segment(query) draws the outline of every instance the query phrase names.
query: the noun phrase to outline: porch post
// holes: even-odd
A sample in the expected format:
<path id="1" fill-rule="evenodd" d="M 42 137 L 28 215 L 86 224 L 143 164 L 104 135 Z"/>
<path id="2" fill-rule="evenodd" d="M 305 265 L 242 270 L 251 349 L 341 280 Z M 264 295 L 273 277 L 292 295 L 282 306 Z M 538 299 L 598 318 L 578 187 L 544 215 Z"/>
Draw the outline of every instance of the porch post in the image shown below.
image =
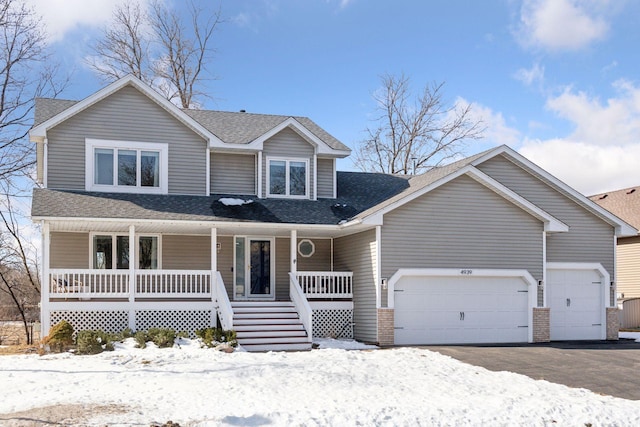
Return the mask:
<path id="1" fill-rule="evenodd" d="M 129 229 L 129 302 L 128 321 L 130 330 L 135 330 L 135 309 L 134 304 L 135 300 L 136 280 L 136 274 L 135 276 L 137 257 L 135 251 L 135 226 L 130 224 Z"/>
<path id="2" fill-rule="evenodd" d="M 211 295 L 212 301 L 216 301 L 217 283 L 217 229 L 213 226 L 210 231 L 211 235 L 210 241 L 211 247 L 211 260 L 210 258 L 211 266 L 211 276 L 210 280 L 211 286 Z"/>
<path id="3" fill-rule="evenodd" d="M 296 268 L 297 260 L 297 230 L 291 230 L 290 243 L 290 272 L 296 276 L 297 270 L 297 266 Z"/>
<path id="4" fill-rule="evenodd" d="M 49 276 L 50 258 L 50 227 L 48 222 L 43 221 L 41 222 L 42 242 L 42 265 L 41 300 L 41 339 L 48 335 L 50 328 L 50 312 L 49 308 L 50 292 L 50 280 Z"/>

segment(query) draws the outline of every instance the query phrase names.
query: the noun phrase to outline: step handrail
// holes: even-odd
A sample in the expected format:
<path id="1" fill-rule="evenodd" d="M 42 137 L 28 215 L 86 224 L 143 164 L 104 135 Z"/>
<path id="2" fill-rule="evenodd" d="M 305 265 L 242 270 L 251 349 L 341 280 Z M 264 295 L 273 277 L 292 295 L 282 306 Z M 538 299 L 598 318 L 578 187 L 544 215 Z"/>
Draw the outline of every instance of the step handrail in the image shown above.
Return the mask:
<path id="1" fill-rule="evenodd" d="M 312 343 L 312 309 L 307 299 L 304 294 L 295 274 L 289 271 L 290 283 L 290 298 L 294 305 L 307 334 L 307 341 Z"/>
<path id="2" fill-rule="evenodd" d="M 234 315 L 233 308 L 229 299 L 223 279 L 220 272 L 216 271 L 215 289 L 216 301 L 216 310 L 223 330 L 229 331 L 233 329 L 233 319 Z"/>

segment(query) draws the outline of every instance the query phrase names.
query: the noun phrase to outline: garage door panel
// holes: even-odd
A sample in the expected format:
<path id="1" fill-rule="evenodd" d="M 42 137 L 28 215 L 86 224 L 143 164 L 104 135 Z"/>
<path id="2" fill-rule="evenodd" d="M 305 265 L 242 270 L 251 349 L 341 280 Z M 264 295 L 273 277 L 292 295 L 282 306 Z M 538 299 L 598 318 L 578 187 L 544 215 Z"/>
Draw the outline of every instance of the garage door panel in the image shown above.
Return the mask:
<path id="1" fill-rule="evenodd" d="M 395 344 L 441 344 L 474 343 L 526 342 L 528 338 L 528 320 L 529 316 L 528 285 L 521 277 L 515 277 L 405 276 L 396 283 L 395 304 Z"/>

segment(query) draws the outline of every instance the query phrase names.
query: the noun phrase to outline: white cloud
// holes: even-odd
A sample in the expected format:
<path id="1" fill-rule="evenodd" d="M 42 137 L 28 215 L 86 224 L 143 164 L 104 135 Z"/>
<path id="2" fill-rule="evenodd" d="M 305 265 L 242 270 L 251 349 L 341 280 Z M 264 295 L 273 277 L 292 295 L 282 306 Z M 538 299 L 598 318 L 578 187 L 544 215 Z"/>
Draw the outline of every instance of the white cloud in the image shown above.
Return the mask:
<path id="1" fill-rule="evenodd" d="M 540 47 L 552 50 L 575 50 L 583 48 L 595 41 L 602 39 L 607 33 L 610 26 L 603 15 L 606 10 L 607 0 L 597 0 L 586 2 L 579 2 L 575 0 L 525 0 L 522 5 L 518 33 L 521 42 L 526 46 Z"/>
<path id="2" fill-rule="evenodd" d="M 112 12 L 116 5 L 117 5 L 129 0 L 25 0 L 29 6 L 33 6 L 38 14 L 42 16 L 49 38 L 49 42 L 56 42 L 62 40 L 68 32 L 82 26 L 99 28 L 105 25 L 111 20 Z M 146 0 L 138 0 L 143 4 Z"/>
<path id="3" fill-rule="evenodd" d="M 481 120 L 486 129 L 484 133 L 484 140 L 491 145 L 500 145 L 504 144 L 512 146 L 517 145 L 520 141 L 521 136 L 518 130 L 508 125 L 503 115 L 499 112 L 495 112 L 489 107 L 476 103 L 471 103 L 471 120 Z M 459 97 L 456 101 L 456 107 L 463 108 L 470 104 L 468 101 Z"/>
<path id="4" fill-rule="evenodd" d="M 638 158 L 640 158 L 640 144 L 599 146 L 582 142 L 575 142 L 562 139 L 552 139 L 544 141 L 526 141 L 519 150 L 521 154 L 564 182 L 586 195 L 596 194 L 607 191 L 635 186 L 640 183 L 640 176 L 638 172 Z"/>
<path id="5" fill-rule="evenodd" d="M 516 72 L 513 77 L 517 80 L 523 82 L 526 86 L 530 86 L 535 83 L 543 84 L 544 78 L 545 68 L 536 62 L 530 69 L 522 68 L 517 71 Z"/>

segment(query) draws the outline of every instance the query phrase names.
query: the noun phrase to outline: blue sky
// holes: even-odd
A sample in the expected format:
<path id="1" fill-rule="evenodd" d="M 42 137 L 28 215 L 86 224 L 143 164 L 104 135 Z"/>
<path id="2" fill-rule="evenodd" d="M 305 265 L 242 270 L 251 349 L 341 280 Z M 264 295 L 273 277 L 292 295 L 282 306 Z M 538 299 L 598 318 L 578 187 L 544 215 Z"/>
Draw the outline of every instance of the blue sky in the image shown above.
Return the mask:
<path id="1" fill-rule="evenodd" d="M 471 103 L 476 115 L 488 126 L 485 139 L 466 148 L 469 155 L 499 144 L 507 144 L 586 195 L 640 184 L 640 128 L 640 2 L 629 0 L 505 0 L 477 1 L 297 0 L 222 0 L 222 10 L 227 22 L 219 28 L 214 43 L 217 51 L 209 68 L 219 78 L 206 83 L 213 100 L 204 100 L 203 108 L 236 111 L 308 116 L 351 148 L 365 136 L 364 129 L 372 124 L 375 106 L 371 95 L 379 86 L 381 73 L 403 73 L 411 77 L 416 92 L 429 82 L 445 82 L 445 96 L 450 102 Z M 89 44 L 109 21 L 112 9 L 120 0 L 24 0 L 35 4 L 46 23 L 51 45 L 66 71 L 73 71 L 72 85 L 61 97 L 80 100 L 103 86 L 85 64 Z M 171 7 L 184 8 L 183 1 L 165 0 Z M 349 161 L 340 162 L 339 169 L 347 170 L 354 168 Z M 201 0 L 204 9 L 214 2 Z"/>

